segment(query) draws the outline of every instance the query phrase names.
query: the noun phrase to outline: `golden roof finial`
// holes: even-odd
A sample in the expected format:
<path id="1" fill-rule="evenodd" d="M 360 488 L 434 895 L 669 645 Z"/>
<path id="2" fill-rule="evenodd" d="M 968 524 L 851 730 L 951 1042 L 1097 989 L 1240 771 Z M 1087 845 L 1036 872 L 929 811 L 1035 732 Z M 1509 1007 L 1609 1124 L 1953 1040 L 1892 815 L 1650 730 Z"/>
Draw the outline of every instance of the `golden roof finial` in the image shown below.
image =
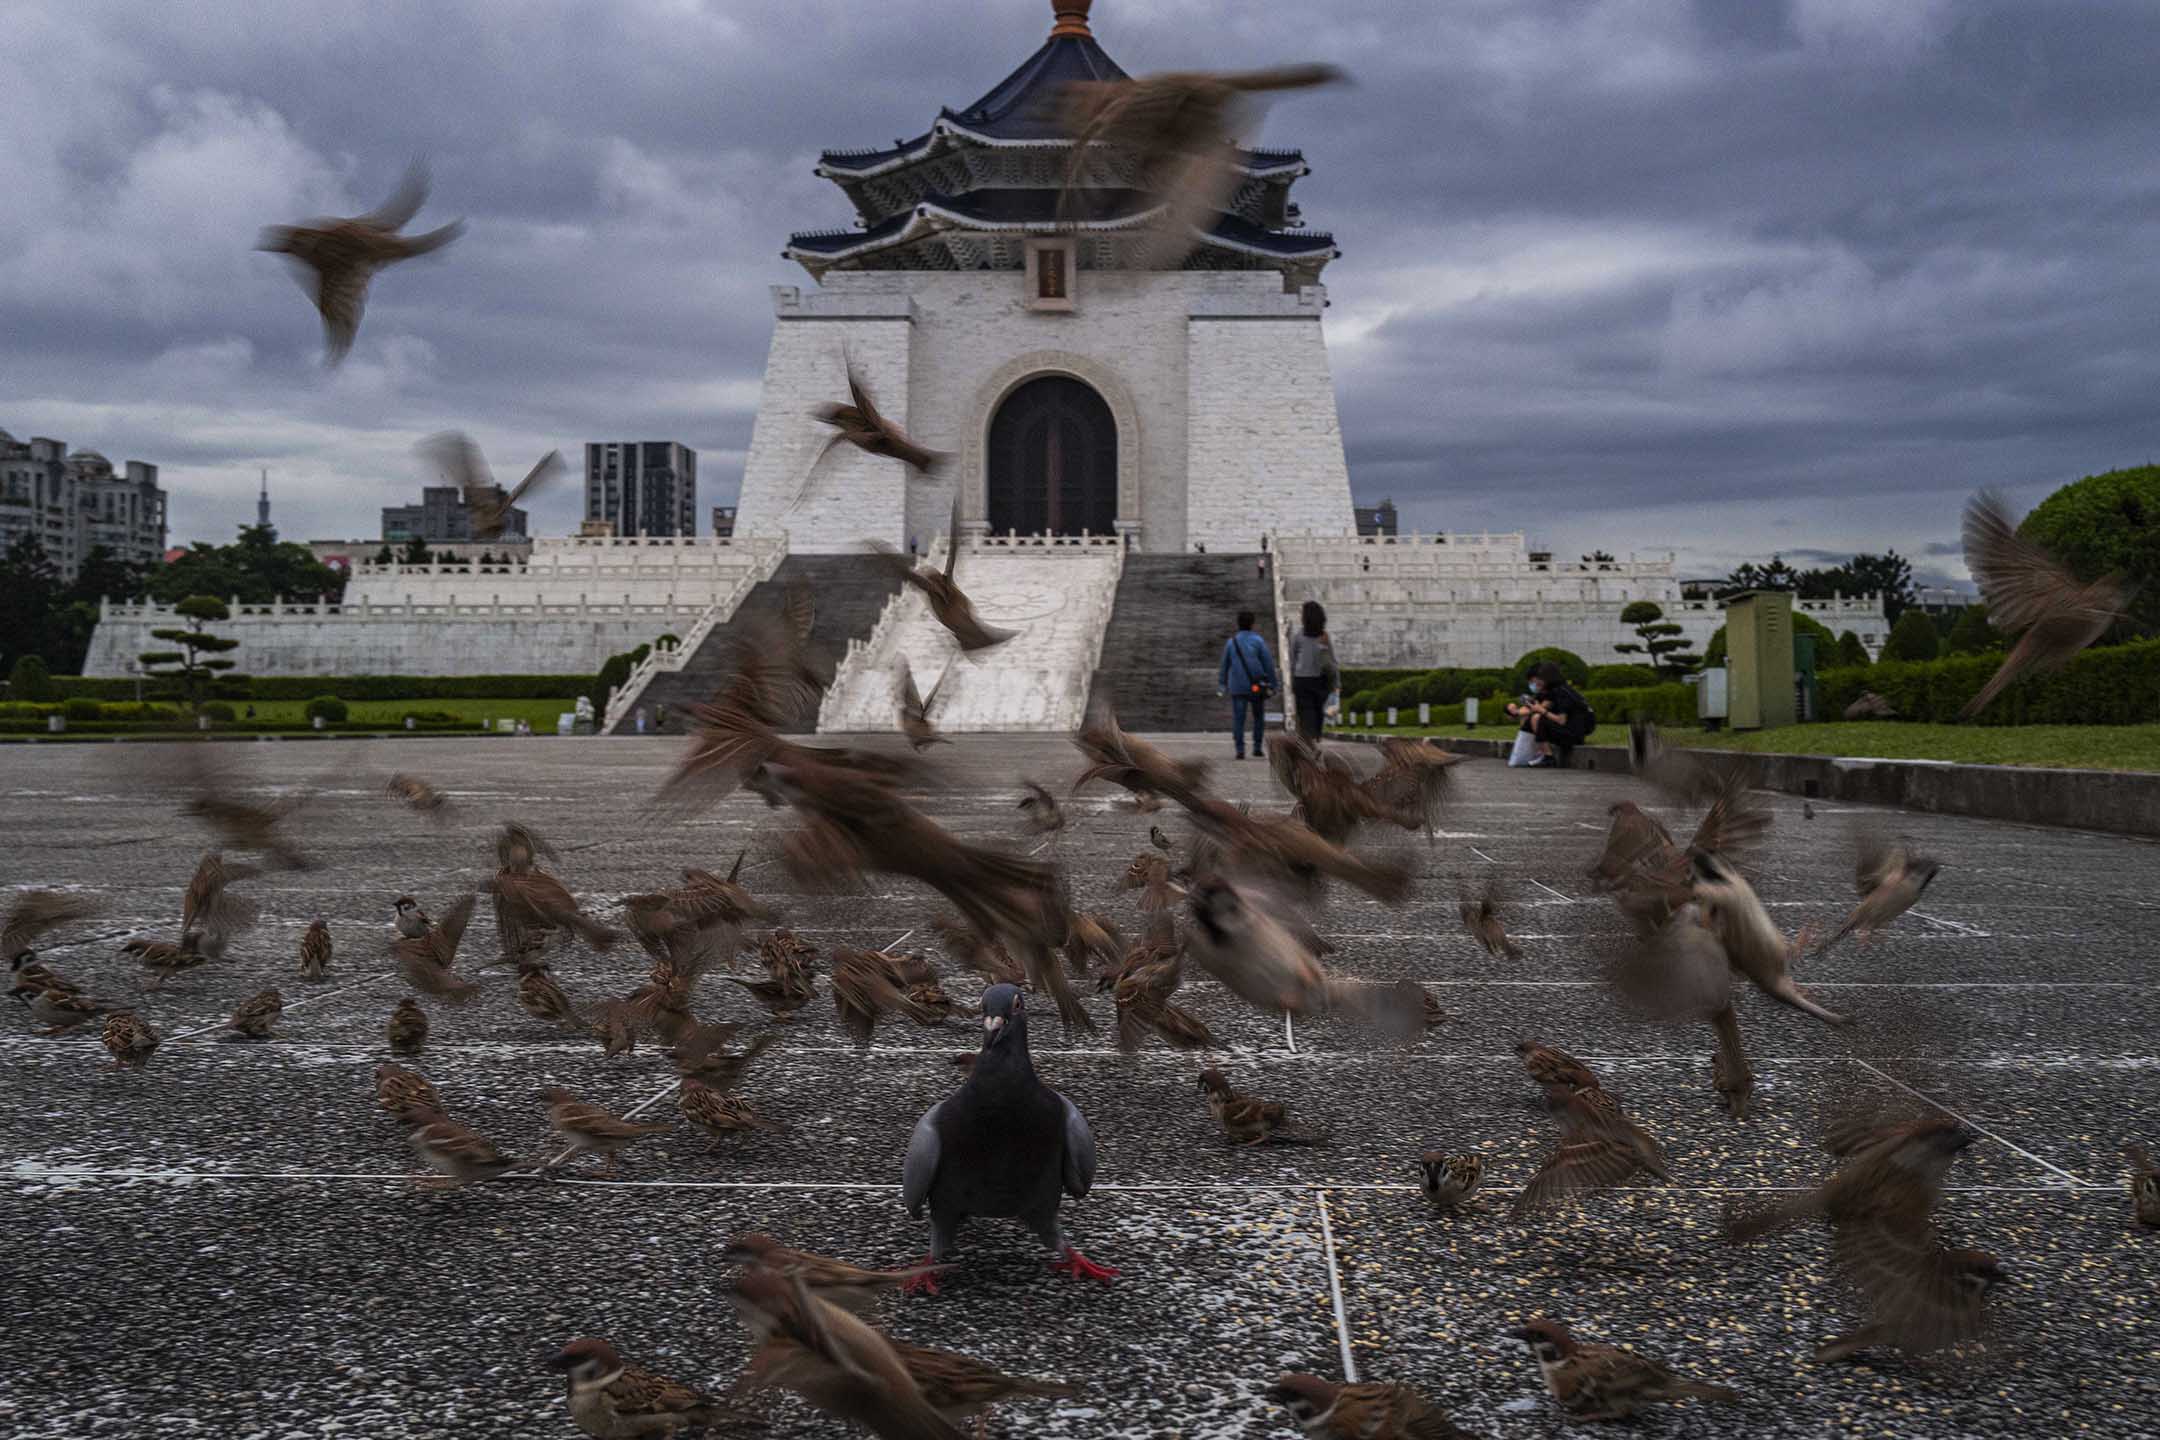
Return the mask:
<path id="1" fill-rule="evenodd" d="M 1051 0 L 1055 23 L 1050 35 L 1052 39 L 1064 37 L 1093 38 L 1087 22 L 1092 0 Z"/>

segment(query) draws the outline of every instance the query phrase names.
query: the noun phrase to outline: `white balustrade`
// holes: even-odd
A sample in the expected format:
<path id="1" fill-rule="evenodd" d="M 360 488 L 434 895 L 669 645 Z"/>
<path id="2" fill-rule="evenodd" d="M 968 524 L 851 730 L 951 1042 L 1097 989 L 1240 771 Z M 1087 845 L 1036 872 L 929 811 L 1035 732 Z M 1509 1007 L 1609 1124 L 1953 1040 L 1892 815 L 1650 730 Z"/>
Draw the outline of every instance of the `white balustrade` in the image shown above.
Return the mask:
<path id="1" fill-rule="evenodd" d="M 612 733 L 634 713 L 635 706 L 654 677 L 663 673 L 676 673 L 686 666 L 716 626 L 728 620 L 756 585 L 769 578 L 784 557 L 784 549 L 764 554 L 739 576 L 728 592 L 703 610 L 696 621 L 676 644 L 655 644 L 624 682 L 611 693 L 601 727 L 602 733 Z"/>

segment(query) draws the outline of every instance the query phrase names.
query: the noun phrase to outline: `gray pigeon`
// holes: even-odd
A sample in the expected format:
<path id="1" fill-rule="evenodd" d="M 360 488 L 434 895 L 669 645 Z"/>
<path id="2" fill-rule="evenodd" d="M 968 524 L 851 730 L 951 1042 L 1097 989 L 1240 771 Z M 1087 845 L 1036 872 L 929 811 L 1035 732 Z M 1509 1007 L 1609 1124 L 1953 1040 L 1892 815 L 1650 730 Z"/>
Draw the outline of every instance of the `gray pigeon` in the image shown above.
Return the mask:
<path id="1" fill-rule="evenodd" d="M 903 1166 L 903 1199 L 911 1218 L 920 1218 L 927 1199 L 933 1232 L 928 1264 L 943 1263 L 964 1221 L 972 1216 L 1017 1217 L 1050 1246 L 1052 1272 L 1109 1283 L 1119 1271 L 1094 1264 L 1064 1240 L 1058 1218 L 1063 1195 L 1083 1198 L 1091 1188 L 1095 1167 L 1094 1145 L 1088 1123 L 1071 1101 L 1042 1083 L 1034 1070 L 1028 1045 L 1024 999 L 1018 987 L 1001 982 L 982 994 L 985 1035 L 966 1082 L 917 1121 Z M 925 1272 L 908 1288 L 937 1294 L 936 1274 Z"/>

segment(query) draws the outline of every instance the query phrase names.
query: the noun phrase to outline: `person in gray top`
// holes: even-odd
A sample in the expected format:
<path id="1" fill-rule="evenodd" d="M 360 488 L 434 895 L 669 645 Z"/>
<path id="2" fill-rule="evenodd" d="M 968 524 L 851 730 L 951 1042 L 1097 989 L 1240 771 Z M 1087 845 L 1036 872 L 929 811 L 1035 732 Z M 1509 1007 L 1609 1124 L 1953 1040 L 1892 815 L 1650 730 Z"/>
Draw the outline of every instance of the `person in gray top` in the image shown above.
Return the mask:
<path id="1" fill-rule="evenodd" d="M 1303 737 L 1316 743 L 1321 739 L 1326 699 L 1339 683 L 1339 670 L 1326 629 L 1326 611 L 1317 601 L 1307 600 L 1302 604 L 1300 630 L 1292 637 L 1289 648 L 1289 667 L 1297 727 Z"/>

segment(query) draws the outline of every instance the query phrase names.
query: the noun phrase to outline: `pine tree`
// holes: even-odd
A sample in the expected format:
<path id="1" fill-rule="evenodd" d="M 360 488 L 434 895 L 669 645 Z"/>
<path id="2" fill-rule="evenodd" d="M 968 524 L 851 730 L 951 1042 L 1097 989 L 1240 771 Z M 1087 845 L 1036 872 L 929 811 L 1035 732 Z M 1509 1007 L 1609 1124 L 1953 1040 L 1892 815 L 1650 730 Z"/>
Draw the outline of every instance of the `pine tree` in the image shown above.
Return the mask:
<path id="1" fill-rule="evenodd" d="M 200 709 L 205 689 L 221 679 L 229 684 L 243 678 L 232 674 L 236 662 L 219 657 L 239 647 L 240 640 L 209 633 L 206 623 L 231 619 L 226 603 L 208 595 L 189 596 L 174 607 L 175 613 L 190 622 L 186 628 L 153 629 L 152 637 L 179 646 L 180 650 L 145 652 L 136 657 L 146 673 L 176 677 L 191 709 Z"/>
<path id="2" fill-rule="evenodd" d="M 1662 608 L 1652 601 L 1640 600 L 1628 604 L 1622 611 L 1621 622 L 1635 629 L 1639 641 L 1615 645 L 1615 650 L 1624 654 L 1640 654 L 1663 676 L 1670 678 L 1685 674 L 1699 664 L 1701 656 L 1686 652 L 1687 642 L 1683 637 L 1684 627 L 1677 623 L 1664 620 Z"/>

